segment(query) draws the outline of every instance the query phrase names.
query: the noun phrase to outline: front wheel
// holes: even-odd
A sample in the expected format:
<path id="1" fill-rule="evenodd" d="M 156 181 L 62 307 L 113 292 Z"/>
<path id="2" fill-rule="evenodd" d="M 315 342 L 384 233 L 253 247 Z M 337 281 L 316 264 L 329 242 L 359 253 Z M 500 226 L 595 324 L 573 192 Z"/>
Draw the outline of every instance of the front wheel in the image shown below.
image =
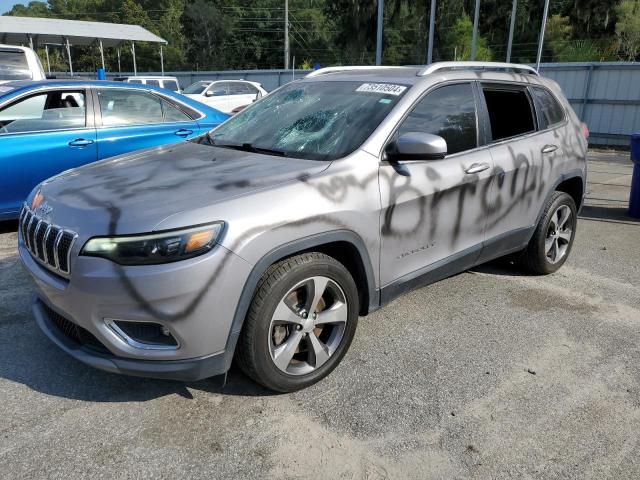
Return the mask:
<path id="1" fill-rule="evenodd" d="M 313 384 L 328 375 L 338 364 L 348 349 L 356 329 L 358 317 L 358 292 L 354 281 L 347 269 L 335 259 L 319 252 L 312 252 L 289 258 L 272 265 L 264 275 L 259 283 L 243 328 L 235 358 L 244 372 L 255 381 L 272 390 L 286 392 L 297 390 Z"/>
<path id="2" fill-rule="evenodd" d="M 577 223 L 577 216 L 575 203 L 572 197 L 566 193 L 557 191 L 552 196 L 547 204 L 533 235 L 521 258 L 523 266 L 534 273 L 541 274 L 553 273 L 561 267 L 568 257 L 574 240 Z"/>

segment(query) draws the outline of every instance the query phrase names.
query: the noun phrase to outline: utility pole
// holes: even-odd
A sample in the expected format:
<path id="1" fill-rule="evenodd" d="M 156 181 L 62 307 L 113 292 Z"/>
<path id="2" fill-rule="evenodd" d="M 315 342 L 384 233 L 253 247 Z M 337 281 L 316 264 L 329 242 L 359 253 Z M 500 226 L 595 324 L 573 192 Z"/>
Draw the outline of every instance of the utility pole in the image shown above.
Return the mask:
<path id="1" fill-rule="evenodd" d="M 549 0 L 545 0 L 541 30 L 539 39 L 538 44 L 538 48 L 536 64 L 536 70 L 539 71 L 540 66 L 543 47 L 545 31 L 548 13 L 549 5 Z"/>
<path id="2" fill-rule="evenodd" d="M 433 55 L 434 33 L 435 20 L 436 8 L 436 0 L 431 0 L 431 6 L 429 24 L 428 50 L 427 57 L 427 64 L 431 64 L 433 60 Z"/>
<path id="3" fill-rule="evenodd" d="M 475 9 L 474 18 L 473 31 L 470 60 L 473 61 L 476 59 L 477 44 L 478 30 L 479 14 L 480 4 L 480 0 L 475 0 Z"/>
<path id="4" fill-rule="evenodd" d="M 377 23 L 377 28 L 376 51 L 376 65 L 382 65 L 382 52 L 383 30 L 384 6 L 384 0 L 378 0 Z"/>
<path id="5" fill-rule="evenodd" d="M 290 46 L 289 45 L 289 21 L 288 19 L 289 15 L 288 4 L 288 0 L 285 0 L 285 4 L 284 35 L 284 70 L 289 69 Z"/>
<path id="6" fill-rule="evenodd" d="M 507 49 L 506 60 L 507 63 L 511 61 L 511 57 L 513 40 L 514 29 L 517 10 L 517 0 L 513 0 L 511 16 L 510 22 L 510 26 Z"/>

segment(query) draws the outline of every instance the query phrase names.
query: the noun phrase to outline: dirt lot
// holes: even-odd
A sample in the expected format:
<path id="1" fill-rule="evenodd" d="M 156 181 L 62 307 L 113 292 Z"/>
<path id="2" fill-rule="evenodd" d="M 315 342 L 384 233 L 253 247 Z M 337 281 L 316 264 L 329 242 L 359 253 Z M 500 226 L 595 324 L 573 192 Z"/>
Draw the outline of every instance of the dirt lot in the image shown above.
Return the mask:
<path id="1" fill-rule="evenodd" d="M 3 478 L 274 478 L 422 479 L 439 478 L 640 478 L 640 222 L 625 217 L 631 171 L 628 155 L 594 151 L 591 156 L 588 202 L 580 218 L 576 243 L 569 262 L 554 276 L 532 277 L 492 264 L 412 292 L 363 320 L 348 356 L 328 379 L 304 391 L 289 395 L 271 395 L 232 370 L 225 388 L 215 380 L 189 384 L 121 377 L 84 367 L 57 349 L 39 331 L 30 315 L 31 285 L 17 258 L 15 226 L 5 224 L 0 239 L 0 471 Z"/>

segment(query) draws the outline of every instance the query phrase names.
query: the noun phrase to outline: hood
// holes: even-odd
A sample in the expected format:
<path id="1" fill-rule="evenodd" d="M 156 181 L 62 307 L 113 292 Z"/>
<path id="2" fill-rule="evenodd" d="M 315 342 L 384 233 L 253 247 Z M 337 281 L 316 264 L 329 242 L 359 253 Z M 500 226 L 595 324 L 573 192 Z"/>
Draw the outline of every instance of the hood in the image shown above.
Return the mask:
<path id="1" fill-rule="evenodd" d="M 44 199 L 52 209 L 48 219 L 52 222 L 75 231 L 92 235 L 139 233 L 153 230 L 163 220 L 172 215 L 213 205 L 259 190 L 267 189 L 316 174 L 327 168 L 328 162 L 280 157 L 239 151 L 190 142 L 185 142 L 141 151 L 105 160 L 67 171 L 44 182 L 41 187 Z M 204 217 L 199 224 L 213 220 Z"/>

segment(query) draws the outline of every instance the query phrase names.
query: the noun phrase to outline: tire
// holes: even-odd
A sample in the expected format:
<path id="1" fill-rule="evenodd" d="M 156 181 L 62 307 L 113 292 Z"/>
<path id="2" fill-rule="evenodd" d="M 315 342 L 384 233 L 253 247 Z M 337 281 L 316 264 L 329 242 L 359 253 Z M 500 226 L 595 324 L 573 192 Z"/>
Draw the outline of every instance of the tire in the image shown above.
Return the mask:
<path id="1" fill-rule="evenodd" d="M 543 275 L 555 272 L 564 264 L 568 257 L 574 241 L 577 223 L 577 215 L 575 202 L 571 196 L 563 192 L 555 191 L 545 207 L 535 231 L 520 259 L 521 265 L 527 270 L 533 273 Z M 569 218 L 563 218 L 565 213 L 569 213 Z"/>
<path id="2" fill-rule="evenodd" d="M 259 282 L 245 321 L 236 352 L 236 362 L 248 377 L 267 388 L 279 392 L 291 392 L 314 384 L 329 374 L 339 363 L 349 348 L 357 326 L 359 307 L 359 298 L 355 282 L 347 269 L 335 259 L 319 252 L 309 252 L 285 259 L 271 266 L 265 273 Z M 321 296 L 315 295 L 316 291 L 322 291 Z"/>

